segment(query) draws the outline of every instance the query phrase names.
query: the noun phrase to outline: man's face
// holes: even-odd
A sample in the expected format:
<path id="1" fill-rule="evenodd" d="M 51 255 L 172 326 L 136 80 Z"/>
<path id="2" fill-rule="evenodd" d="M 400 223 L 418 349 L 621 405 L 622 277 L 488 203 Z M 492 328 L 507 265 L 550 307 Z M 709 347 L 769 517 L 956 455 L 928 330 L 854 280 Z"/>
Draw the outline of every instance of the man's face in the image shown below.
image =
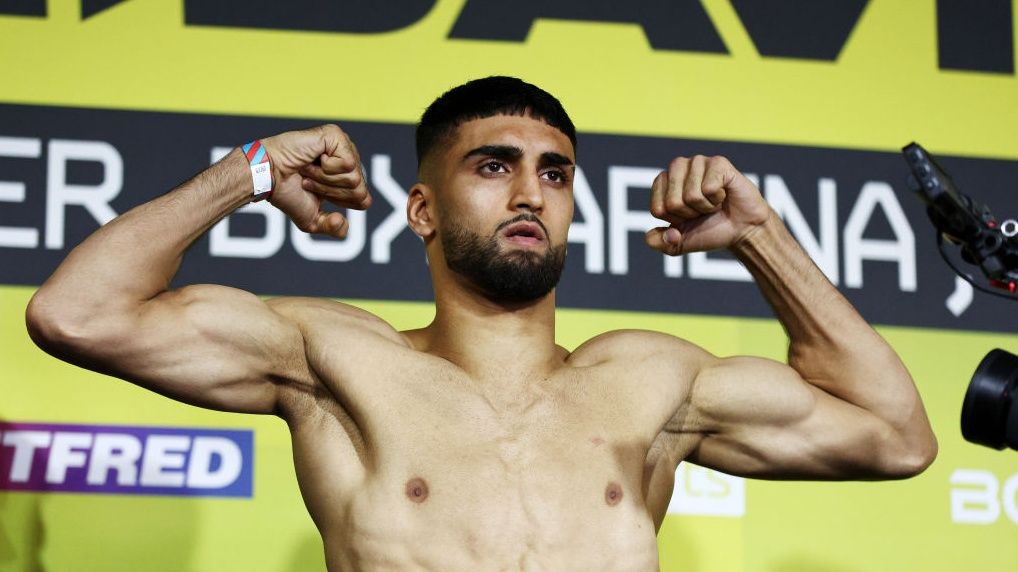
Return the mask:
<path id="1" fill-rule="evenodd" d="M 496 116 L 467 122 L 458 127 L 454 140 L 439 158 L 438 211 L 438 232 L 447 266 L 493 301 L 515 303 L 532 301 L 546 296 L 557 284 L 564 264 L 567 234 L 573 211 L 572 190 L 575 158 L 573 146 L 565 134 L 543 122 L 529 117 Z"/>

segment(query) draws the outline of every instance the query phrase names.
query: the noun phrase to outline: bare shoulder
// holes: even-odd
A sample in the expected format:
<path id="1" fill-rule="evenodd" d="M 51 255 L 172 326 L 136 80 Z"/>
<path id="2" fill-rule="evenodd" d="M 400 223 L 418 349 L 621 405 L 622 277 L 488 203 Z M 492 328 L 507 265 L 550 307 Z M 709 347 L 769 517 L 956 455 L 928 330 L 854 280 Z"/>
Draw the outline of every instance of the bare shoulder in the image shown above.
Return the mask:
<path id="1" fill-rule="evenodd" d="M 633 364 L 661 359 L 688 365 L 698 365 L 711 356 L 704 349 L 693 343 L 673 335 L 655 331 L 646 330 L 627 329 L 606 332 L 593 337 L 576 348 L 569 357 L 570 364 L 576 367 L 581 367 L 612 363 Z"/>
<path id="2" fill-rule="evenodd" d="M 374 378 L 365 369 L 369 370 L 392 354 L 406 349 L 408 345 L 402 336 L 388 323 L 372 313 L 348 304 L 325 298 L 295 297 L 280 297 L 266 300 L 266 304 L 278 315 L 296 327 L 302 339 L 301 366 L 306 370 L 308 382 L 285 393 L 281 403 L 282 415 L 292 427 L 312 427 L 322 430 L 339 422 L 345 432 L 355 436 L 358 430 L 350 412 L 366 382 Z"/>
<path id="3" fill-rule="evenodd" d="M 272 310 L 295 323 L 306 338 L 323 332 L 377 336 L 383 340 L 406 346 L 405 340 L 391 325 L 377 316 L 363 309 L 328 298 L 292 297 L 269 298 L 266 302 Z"/>
<path id="4" fill-rule="evenodd" d="M 714 359 L 712 355 L 697 345 L 681 338 L 661 332 L 642 330 L 618 330 L 601 334 L 580 345 L 570 356 L 568 362 L 584 380 L 597 386 L 616 412 L 629 411 L 628 418 L 638 437 L 650 443 L 679 416 L 683 415 L 696 378 L 706 365 Z"/>

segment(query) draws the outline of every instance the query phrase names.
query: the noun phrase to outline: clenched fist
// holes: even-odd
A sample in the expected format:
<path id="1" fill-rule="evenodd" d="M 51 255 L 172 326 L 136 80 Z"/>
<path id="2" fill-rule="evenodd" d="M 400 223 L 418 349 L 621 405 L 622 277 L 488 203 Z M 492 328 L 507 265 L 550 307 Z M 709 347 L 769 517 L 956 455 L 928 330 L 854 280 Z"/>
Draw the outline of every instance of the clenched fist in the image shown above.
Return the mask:
<path id="1" fill-rule="evenodd" d="M 300 131 L 285 132 L 262 140 L 272 162 L 274 187 L 271 203 L 285 213 L 302 231 L 329 235 L 339 238 L 345 237 L 349 223 L 341 213 L 323 210 L 323 203 L 328 202 L 338 206 L 362 210 L 368 208 L 371 202 L 356 146 L 338 126 L 329 124 Z"/>
<path id="2" fill-rule="evenodd" d="M 666 254 L 675 256 L 697 251 L 705 251 L 734 246 L 751 231 L 768 220 L 773 212 L 754 185 L 723 156 L 707 157 L 698 155 L 691 158 L 679 157 L 671 162 L 668 170 L 659 174 L 653 182 L 650 210 L 653 216 L 666 222 L 671 226 L 651 229 L 646 235 L 646 241 L 649 246 Z"/>

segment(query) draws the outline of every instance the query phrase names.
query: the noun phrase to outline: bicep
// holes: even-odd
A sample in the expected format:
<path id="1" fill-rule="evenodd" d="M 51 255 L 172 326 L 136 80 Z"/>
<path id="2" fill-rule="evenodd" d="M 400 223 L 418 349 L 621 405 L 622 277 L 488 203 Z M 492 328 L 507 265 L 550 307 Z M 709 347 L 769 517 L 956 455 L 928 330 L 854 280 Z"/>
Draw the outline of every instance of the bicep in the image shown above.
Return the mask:
<path id="1" fill-rule="evenodd" d="M 804 380 L 795 370 L 784 364 L 762 358 L 737 357 L 718 360 L 704 368 L 696 378 L 691 393 L 688 420 L 683 430 L 702 436 L 688 460 L 731 474 L 754 477 L 784 479 L 802 478 L 825 479 L 863 478 L 882 474 L 883 459 L 874 457 L 887 452 L 894 433 L 889 425 L 861 408 L 831 395 Z"/>
<path id="2" fill-rule="evenodd" d="M 276 410 L 279 387 L 307 375 L 301 333 L 296 324 L 273 310 L 269 304 L 250 293 L 222 286 L 199 285 L 166 292 L 140 305 L 135 311 L 111 318 L 105 328 L 108 333 L 96 342 L 104 346 L 92 348 L 92 355 L 97 358 L 98 369 L 177 400 L 206 408 L 251 413 L 271 413 Z"/>

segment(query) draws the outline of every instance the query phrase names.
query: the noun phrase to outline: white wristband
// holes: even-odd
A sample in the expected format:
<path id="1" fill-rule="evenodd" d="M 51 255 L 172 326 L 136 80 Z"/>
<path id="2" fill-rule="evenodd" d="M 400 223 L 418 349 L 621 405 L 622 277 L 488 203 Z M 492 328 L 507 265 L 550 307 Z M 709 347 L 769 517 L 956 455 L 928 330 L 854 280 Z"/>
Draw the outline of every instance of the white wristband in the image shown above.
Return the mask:
<path id="1" fill-rule="evenodd" d="M 260 140 L 256 140 L 242 146 L 242 150 L 250 165 L 253 187 L 252 201 L 259 201 L 270 197 L 273 190 L 273 181 L 271 171 L 271 163 L 267 151 Z"/>

